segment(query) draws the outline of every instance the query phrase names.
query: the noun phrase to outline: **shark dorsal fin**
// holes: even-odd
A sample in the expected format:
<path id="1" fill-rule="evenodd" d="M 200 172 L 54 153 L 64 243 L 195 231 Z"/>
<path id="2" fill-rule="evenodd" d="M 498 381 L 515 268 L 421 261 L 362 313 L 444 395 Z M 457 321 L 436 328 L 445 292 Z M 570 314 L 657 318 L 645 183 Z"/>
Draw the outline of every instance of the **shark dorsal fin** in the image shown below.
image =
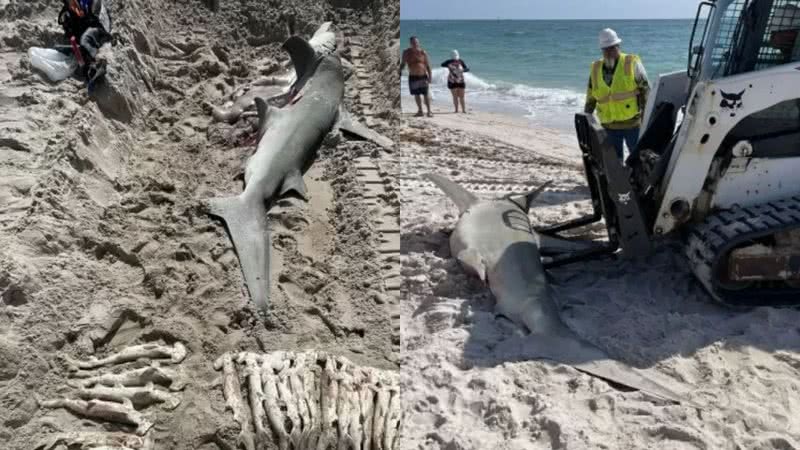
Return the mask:
<path id="1" fill-rule="evenodd" d="M 427 174 L 423 176 L 427 178 L 439 187 L 456 205 L 461 213 L 465 212 L 469 207 L 478 201 L 476 196 L 457 184 L 442 176 L 434 174 Z"/>
<path id="2" fill-rule="evenodd" d="M 543 192 L 545 188 L 552 184 L 552 181 L 548 181 L 543 184 L 537 188 L 524 194 L 518 195 L 514 194 L 510 194 L 504 197 L 511 201 L 527 212 L 530 208 L 536 198 Z"/>
<path id="3" fill-rule="evenodd" d="M 296 72 L 297 80 L 301 80 L 309 71 L 313 66 L 317 58 L 317 53 L 307 41 L 298 36 L 293 36 L 283 43 L 282 48 L 288 52 Z"/>

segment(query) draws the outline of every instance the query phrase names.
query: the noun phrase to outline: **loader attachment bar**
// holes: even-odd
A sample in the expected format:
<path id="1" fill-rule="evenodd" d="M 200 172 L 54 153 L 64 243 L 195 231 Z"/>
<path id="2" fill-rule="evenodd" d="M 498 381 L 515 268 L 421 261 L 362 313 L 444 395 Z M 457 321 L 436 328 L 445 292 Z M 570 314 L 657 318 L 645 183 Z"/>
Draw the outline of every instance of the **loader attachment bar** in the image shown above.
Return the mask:
<path id="1" fill-rule="evenodd" d="M 621 247 L 623 258 L 634 258 L 648 256 L 651 251 L 650 237 L 646 227 L 638 194 L 632 186 L 630 172 L 617 157 L 615 151 L 608 141 L 605 130 L 597 123 L 591 115 L 580 113 L 575 116 L 576 131 L 584 165 L 587 182 L 591 195 L 593 213 L 577 219 L 536 229 L 537 233 L 554 236 L 558 233 L 595 223 L 604 218 L 608 234 L 608 242 L 602 246 L 591 250 L 561 254 L 545 261 L 545 265 L 553 267 L 592 258 L 610 255 Z"/>

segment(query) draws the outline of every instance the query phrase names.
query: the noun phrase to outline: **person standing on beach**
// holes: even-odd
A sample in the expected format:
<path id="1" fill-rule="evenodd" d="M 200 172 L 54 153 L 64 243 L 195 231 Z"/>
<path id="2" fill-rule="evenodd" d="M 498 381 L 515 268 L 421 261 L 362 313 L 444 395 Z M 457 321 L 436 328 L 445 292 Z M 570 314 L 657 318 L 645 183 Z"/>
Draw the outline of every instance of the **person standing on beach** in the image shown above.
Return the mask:
<path id="1" fill-rule="evenodd" d="M 649 89 L 649 83 L 645 69 L 638 55 L 621 53 L 620 46 L 622 41 L 613 29 L 603 29 L 599 36 L 599 44 L 603 57 L 592 64 L 584 112 L 591 114 L 596 110 L 599 121 L 606 130 L 610 141 L 614 147 L 619 158 L 623 159 L 623 143 L 627 144 L 630 155 L 635 155 L 643 113 Z"/>
<path id="2" fill-rule="evenodd" d="M 455 113 L 459 113 L 459 101 L 463 113 L 466 113 L 465 100 L 465 82 L 464 73 L 470 70 L 460 57 L 458 50 L 452 50 L 451 58 L 440 65 L 449 69 L 448 81 L 448 89 L 450 89 L 455 109 Z"/>
<path id="3" fill-rule="evenodd" d="M 422 97 L 424 97 L 428 117 L 432 117 L 429 93 L 429 85 L 432 79 L 432 74 L 428 56 L 426 52 L 420 47 L 419 40 L 415 35 L 410 38 L 411 46 L 403 52 L 400 68 L 400 76 L 406 64 L 408 65 L 409 73 L 408 79 L 410 92 L 414 97 L 418 108 L 417 117 L 423 116 L 422 103 Z"/>

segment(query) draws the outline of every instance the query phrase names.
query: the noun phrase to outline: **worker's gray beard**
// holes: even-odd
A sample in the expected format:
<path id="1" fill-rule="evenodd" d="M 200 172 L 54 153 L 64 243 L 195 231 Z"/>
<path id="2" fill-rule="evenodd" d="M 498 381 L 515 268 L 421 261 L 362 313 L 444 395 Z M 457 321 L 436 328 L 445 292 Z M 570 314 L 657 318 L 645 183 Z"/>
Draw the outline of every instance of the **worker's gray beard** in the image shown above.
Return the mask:
<path id="1" fill-rule="evenodd" d="M 616 62 L 616 59 L 612 58 L 604 58 L 604 66 L 609 69 L 611 69 L 615 66 Z"/>

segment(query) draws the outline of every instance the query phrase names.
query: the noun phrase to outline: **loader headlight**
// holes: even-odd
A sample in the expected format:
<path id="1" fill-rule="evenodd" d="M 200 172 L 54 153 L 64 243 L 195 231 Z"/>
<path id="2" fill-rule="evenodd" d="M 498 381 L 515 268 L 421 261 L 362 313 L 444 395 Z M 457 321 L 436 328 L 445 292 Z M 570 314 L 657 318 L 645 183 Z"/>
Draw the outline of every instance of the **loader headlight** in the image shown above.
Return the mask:
<path id="1" fill-rule="evenodd" d="M 670 207 L 670 213 L 675 221 L 679 223 L 685 222 L 690 217 L 691 209 L 690 205 L 688 201 L 684 199 L 676 199 L 671 202 Z"/>

